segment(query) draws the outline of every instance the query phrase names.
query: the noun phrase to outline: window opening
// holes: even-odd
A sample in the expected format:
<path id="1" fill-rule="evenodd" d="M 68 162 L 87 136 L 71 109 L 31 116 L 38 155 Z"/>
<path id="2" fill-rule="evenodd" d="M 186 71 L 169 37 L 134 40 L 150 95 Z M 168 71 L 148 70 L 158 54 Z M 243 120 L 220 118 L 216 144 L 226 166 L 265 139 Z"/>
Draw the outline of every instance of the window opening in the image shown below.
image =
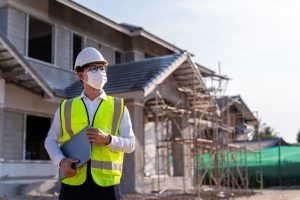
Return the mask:
<path id="1" fill-rule="evenodd" d="M 82 42 L 83 40 L 81 36 L 74 34 L 73 35 L 73 66 L 74 66 L 76 58 L 79 53 L 82 49 L 83 45 Z"/>
<path id="2" fill-rule="evenodd" d="M 121 62 L 121 53 L 117 51 L 115 51 L 115 64 L 120 64 Z"/>
<path id="3" fill-rule="evenodd" d="M 51 63 L 52 61 L 52 25 L 49 24 L 33 17 L 29 17 L 29 31 L 28 52 L 28 56 L 34 58 Z"/>
<path id="4" fill-rule="evenodd" d="M 27 115 L 26 128 L 26 146 L 25 159 L 28 160 L 49 160 L 49 157 L 44 147 L 44 142 L 50 127 L 51 123 L 51 119 L 46 117 L 41 117 L 29 115 Z"/>

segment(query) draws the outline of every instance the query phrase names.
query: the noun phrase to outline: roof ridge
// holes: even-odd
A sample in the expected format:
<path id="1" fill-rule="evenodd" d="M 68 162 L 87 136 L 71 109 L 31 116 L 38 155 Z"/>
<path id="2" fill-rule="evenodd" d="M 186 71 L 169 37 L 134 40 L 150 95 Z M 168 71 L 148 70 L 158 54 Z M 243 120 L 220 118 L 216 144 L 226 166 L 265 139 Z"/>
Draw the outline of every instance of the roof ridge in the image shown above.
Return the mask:
<path id="1" fill-rule="evenodd" d="M 179 62 L 179 60 L 183 59 L 183 56 L 187 56 L 186 52 L 182 52 L 184 53 L 175 53 L 179 55 L 181 55 L 177 57 L 173 62 L 169 64 L 169 66 L 165 68 L 160 70 L 159 73 L 160 71 L 159 75 L 155 76 L 151 79 L 148 82 L 143 88 L 144 90 L 145 91 L 148 86 L 149 88 L 149 84 L 153 83 L 156 79 L 157 79 L 165 72 L 169 70 L 170 70 L 171 67 L 178 62 Z"/>

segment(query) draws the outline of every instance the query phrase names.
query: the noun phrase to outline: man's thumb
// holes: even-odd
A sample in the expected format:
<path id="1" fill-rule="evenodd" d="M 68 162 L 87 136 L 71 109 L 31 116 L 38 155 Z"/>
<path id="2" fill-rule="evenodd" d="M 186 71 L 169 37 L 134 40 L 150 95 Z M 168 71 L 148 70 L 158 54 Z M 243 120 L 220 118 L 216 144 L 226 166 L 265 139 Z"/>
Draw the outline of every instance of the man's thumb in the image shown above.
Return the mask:
<path id="1" fill-rule="evenodd" d="M 71 159 L 71 162 L 73 163 L 77 163 L 81 160 L 75 159 Z"/>

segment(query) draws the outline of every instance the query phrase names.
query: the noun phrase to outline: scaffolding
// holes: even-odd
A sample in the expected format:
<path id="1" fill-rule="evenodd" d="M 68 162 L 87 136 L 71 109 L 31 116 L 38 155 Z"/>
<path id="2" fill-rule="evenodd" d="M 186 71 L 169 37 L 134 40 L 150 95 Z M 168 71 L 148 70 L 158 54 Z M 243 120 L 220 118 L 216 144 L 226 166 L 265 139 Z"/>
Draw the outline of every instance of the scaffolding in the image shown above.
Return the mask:
<path id="1" fill-rule="evenodd" d="M 172 106 L 164 99 L 159 90 L 159 84 L 155 88 L 155 101 L 150 104 L 152 117 L 155 123 L 155 143 L 156 145 L 155 162 L 157 177 L 155 190 L 160 194 L 168 189 L 166 186 L 162 187 L 168 176 L 172 176 L 177 175 L 182 176 L 182 189 L 185 194 L 189 188 L 189 181 L 192 182 L 193 189 L 200 198 L 202 185 L 205 184 L 216 187 L 218 192 L 226 190 L 231 191 L 232 189 L 243 190 L 248 189 L 249 185 L 249 180 L 247 168 L 247 152 L 258 153 L 246 147 L 246 142 L 247 138 L 244 138 L 244 146 L 239 146 L 231 144 L 232 139 L 235 137 L 234 132 L 235 123 L 234 116 L 231 116 L 229 107 L 220 113 L 216 103 L 217 99 L 223 96 L 227 87 L 229 79 L 223 76 L 214 75 L 209 77 L 212 84 L 209 88 L 195 88 L 195 75 L 192 79 L 192 87 L 179 87 L 178 90 L 182 98 L 181 99 L 185 98 L 187 103 L 181 101 Z M 177 162 L 173 152 L 179 149 L 182 152 L 181 161 Z M 205 160 L 205 155 L 210 155 L 210 161 Z M 260 170 L 259 174 L 262 185 L 262 173 Z M 174 167 L 174 163 L 180 166 Z M 182 168 L 182 170 L 176 171 L 178 168 Z"/>

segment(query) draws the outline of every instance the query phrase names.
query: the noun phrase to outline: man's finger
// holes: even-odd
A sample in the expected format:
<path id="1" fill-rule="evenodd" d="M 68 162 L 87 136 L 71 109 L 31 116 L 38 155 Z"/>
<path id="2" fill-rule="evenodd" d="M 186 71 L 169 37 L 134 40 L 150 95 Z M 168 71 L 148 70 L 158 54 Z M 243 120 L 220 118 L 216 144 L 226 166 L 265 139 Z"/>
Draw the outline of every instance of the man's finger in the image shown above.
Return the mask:
<path id="1" fill-rule="evenodd" d="M 71 177 L 76 175 L 76 171 L 74 169 L 70 168 L 64 171 L 64 175 L 67 177 Z"/>
<path id="2" fill-rule="evenodd" d="M 73 163 L 78 163 L 80 161 L 77 159 L 70 159 L 70 162 Z"/>
<path id="3" fill-rule="evenodd" d="M 89 135 L 86 136 L 90 139 L 94 139 L 98 136 L 94 135 L 89 134 Z"/>
<path id="4" fill-rule="evenodd" d="M 99 130 L 100 129 L 94 128 L 88 128 L 86 132 L 98 132 Z"/>

